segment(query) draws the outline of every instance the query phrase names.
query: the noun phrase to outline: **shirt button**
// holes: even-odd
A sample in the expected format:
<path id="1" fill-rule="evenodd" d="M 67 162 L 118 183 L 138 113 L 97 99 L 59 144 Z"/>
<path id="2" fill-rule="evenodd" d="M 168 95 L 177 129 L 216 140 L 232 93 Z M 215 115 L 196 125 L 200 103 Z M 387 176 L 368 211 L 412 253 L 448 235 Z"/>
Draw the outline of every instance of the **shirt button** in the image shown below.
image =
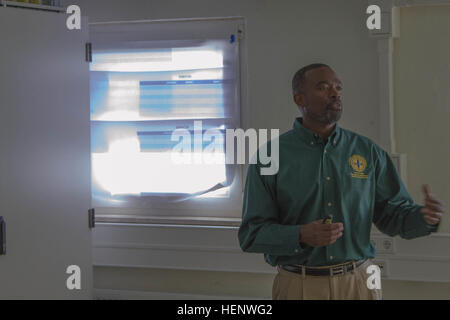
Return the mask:
<path id="1" fill-rule="evenodd" d="M 328 206 L 332 206 L 332 203 L 330 202 L 329 201 Z"/>
<path id="2" fill-rule="evenodd" d="M 337 141 L 335 139 L 333 142 L 333 145 L 336 145 Z"/>
<path id="3" fill-rule="evenodd" d="M 314 142 L 310 141 L 312 142 L 309 144 L 314 145 Z"/>
<path id="4" fill-rule="evenodd" d="M 328 180 L 332 179 L 330 177 L 326 177 L 326 180 L 330 181 Z"/>
<path id="5" fill-rule="evenodd" d="M 298 249 L 295 249 L 294 252 L 297 253 L 298 253 Z"/>
<path id="6" fill-rule="evenodd" d="M 324 153 L 327 153 L 326 149 L 325 151 L 324 149 Z"/>

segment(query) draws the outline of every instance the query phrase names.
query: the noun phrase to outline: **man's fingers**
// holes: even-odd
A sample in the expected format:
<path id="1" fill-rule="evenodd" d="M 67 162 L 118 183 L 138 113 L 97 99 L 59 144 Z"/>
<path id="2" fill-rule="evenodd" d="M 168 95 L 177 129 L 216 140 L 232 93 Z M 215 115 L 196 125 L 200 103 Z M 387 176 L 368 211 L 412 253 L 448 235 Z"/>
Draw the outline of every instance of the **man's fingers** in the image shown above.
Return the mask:
<path id="1" fill-rule="evenodd" d="M 330 245 L 336 242 L 343 234 L 342 232 L 337 233 L 339 234 L 332 235 L 328 234 L 328 235 L 323 237 L 317 241 L 317 247 L 326 246 Z"/>
<path id="2" fill-rule="evenodd" d="M 322 230 L 325 231 L 343 230 L 343 224 L 341 223 L 334 223 L 330 224 L 323 224 L 322 226 Z"/>
<path id="3" fill-rule="evenodd" d="M 435 225 L 435 224 L 439 223 L 440 219 L 433 218 L 429 217 L 425 217 L 425 221 L 429 224 L 431 225 Z"/>
<path id="4" fill-rule="evenodd" d="M 432 209 L 427 207 L 424 207 L 419 211 L 423 214 L 427 216 L 440 216 L 438 217 L 442 216 L 442 212 L 436 211 Z"/>
<path id="5" fill-rule="evenodd" d="M 324 234 L 323 233 L 322 240 L 327 244 L 331 244 L 329 243 L 334 242 L 341 237 L 342 237 L 343 233 L 342 231 L 338 230 L 336 231 L 328 232 Z"/>
<path id="6" fill-rule="evenodd" d="M 339 234 L 334 235 L 330 238 L 328 243 L 325 245 L 329 245 L 335 243 L 337 240 L 338 239 L 341 237 L 342 237 L 343 233 L 341 232 L 337 233 Z"/>
<path id="7" fill-rule="evenodd" d="M 442 212 L 432 210 L 432 209 L 425 207 L 421 209 L 421 213 L 427 218 L 427 217 L 431 218 L 440 219 L 442 216 Z"/>
<path id="8" fill-rule="evenodd" d="M 331 234 L 334 236 L 338 236 L 340 233 L 341 235 L 343 230 L 339 229 L 337 229 L 332 231 L 331 230 Z"/>
<path id="9" fill-rule="evenodd" d="M 428 220 L 430 224 L 435 224 L 439 222 L 441 220 L 439 219 L 429 217 L 427 220 Z"/>
<path id="10" fill-rule="evenodd" d="M 443 202 L 440 200 L 436 198 L 427 198 L 425 199 L 425 203 L 427 203 L 432 204 L 444 207 L 445 206 L 444 202 Z"/>
<path id="11" fill-rule="evenodd" d="M 315 225 L 312 230 L 315 235 L 315 238 L 313 246 L 316 247 L 327 246 L 332 244 L 336 242 L 338 238 L 342 237 L 343 233 L 342 234 L 343 228 L 343 223 L 340 222 L 328 224 L 324 224 L 321 220 L 317 220 L 310 223 Z"/>
<path id="12" fill-rule="evenodd" d="M 323 228 L 329 230 L 327 229 L 332 229 L 336 227 L 337 226 L 339 226 L 343 227 L 343 223 L 339 222 L 331 223 L 332 224 L 327 224 L 323 223 L 323 219 L 318 219 L 320 220 L 316 220 L 310 223 L 315 224 L 320 224 Z"/>
<path id="13" fill-rule="evenodd" d="M 328 243 L 328 242 L 333 241 L 334 241 L 339 238 L 342 233 L 338 231 L 339 232 L 333 233 L 335 232 L 331 233 L 328 233 L 323 236 L 323 240 Z"/>
<path id="14" fill-rule="evenodd" d="M 431 218 L 440 219 L 441 219 L 442 215 L 442 213 L 440 212 L 432 212 L 428 214 L 427 217 Z"/>
<path id="15" fill-rule="evenodd" d="M 344 223 L 336 223 L 336 224 L 338 228 L 338 229 L 342 231 L 344 229 L 343 224 Z"/>
<path id="16" fill-rule="evenodd" d="M 426 208 L 436 212 L 444 212 L 444 207 L 443 205 L 439 203 L 426 201 L 425 204 L 425 206 Z"/>
<path id="17" fill-rule="evenodd" d="M 440 200 L 432 196 L 431 197 L 425 198 L 425 205 L 429 204 L 434 205 L 442 206 L 443 207 L 445 206 L 443 202 Z"/>
<path id="18" fill-rule="evenodd" d="M 445 204 L 440 200 L 436 198 L 432 197 L 433 198 L 426 198 L 425 200 L 425 204 L 437 205 L 443 207 L 445 207 Z"/>

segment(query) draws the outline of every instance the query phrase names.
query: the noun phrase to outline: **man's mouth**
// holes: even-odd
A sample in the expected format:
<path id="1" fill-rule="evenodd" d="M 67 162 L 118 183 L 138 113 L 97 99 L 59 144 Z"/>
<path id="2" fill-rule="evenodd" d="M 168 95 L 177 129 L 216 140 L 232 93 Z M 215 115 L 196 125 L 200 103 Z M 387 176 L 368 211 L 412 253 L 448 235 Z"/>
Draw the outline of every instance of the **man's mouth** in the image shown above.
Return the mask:
<path id="1" fill-rule="evenodd" d="M 342 110 L 342 104 L 339 102 L 335 102 L 330 104 L 326 107 L 329 109 L 334 111 L 338 111 Z"/>

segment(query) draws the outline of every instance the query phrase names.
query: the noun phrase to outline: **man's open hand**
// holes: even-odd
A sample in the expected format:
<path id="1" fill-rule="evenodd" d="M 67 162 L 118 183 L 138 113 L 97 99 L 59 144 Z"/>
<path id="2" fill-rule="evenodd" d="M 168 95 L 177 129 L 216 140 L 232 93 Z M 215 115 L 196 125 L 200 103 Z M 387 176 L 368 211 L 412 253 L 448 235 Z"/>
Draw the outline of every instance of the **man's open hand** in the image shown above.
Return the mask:
<path id="1" fill-rule="evenodd" d="M 420 210 L 420 211 L 424 216 L 425 221 L 429 224 L 432 225 L 439 223 L 443 212 L 445 211 L 444 204 L 438 199 L 431 194 L 431 187 L 426 183 L 423 187 L 423 191 L 425 195 L 425 207 Z"/>
<path id="2" fill-rule="evenodd" d="M 322 224 L 322 220 L 317 220 L 307 224 L 300 226 L 300 243 L 303 243 L 313 247 L 317 247 L 326 246 L 334 243 L 339 238 L 343 235 L 343 223 Z"/>

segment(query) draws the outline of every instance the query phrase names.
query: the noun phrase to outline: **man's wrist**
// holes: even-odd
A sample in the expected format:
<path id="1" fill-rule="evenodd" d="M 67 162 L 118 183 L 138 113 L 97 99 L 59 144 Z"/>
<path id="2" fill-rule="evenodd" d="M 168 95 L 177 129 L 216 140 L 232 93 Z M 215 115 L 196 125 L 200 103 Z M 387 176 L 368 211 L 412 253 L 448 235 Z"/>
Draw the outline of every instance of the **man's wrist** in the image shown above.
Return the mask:
<path id="1" fill-rule="evenodd" d="M 309 246 L 304 242 L 304 238 L 302 234 L 302 230 L 303 232 L 302 227 L 304 226 L 300 226 L 299 235 L 299 242 L 300 246 L 305 247 Z"/>

